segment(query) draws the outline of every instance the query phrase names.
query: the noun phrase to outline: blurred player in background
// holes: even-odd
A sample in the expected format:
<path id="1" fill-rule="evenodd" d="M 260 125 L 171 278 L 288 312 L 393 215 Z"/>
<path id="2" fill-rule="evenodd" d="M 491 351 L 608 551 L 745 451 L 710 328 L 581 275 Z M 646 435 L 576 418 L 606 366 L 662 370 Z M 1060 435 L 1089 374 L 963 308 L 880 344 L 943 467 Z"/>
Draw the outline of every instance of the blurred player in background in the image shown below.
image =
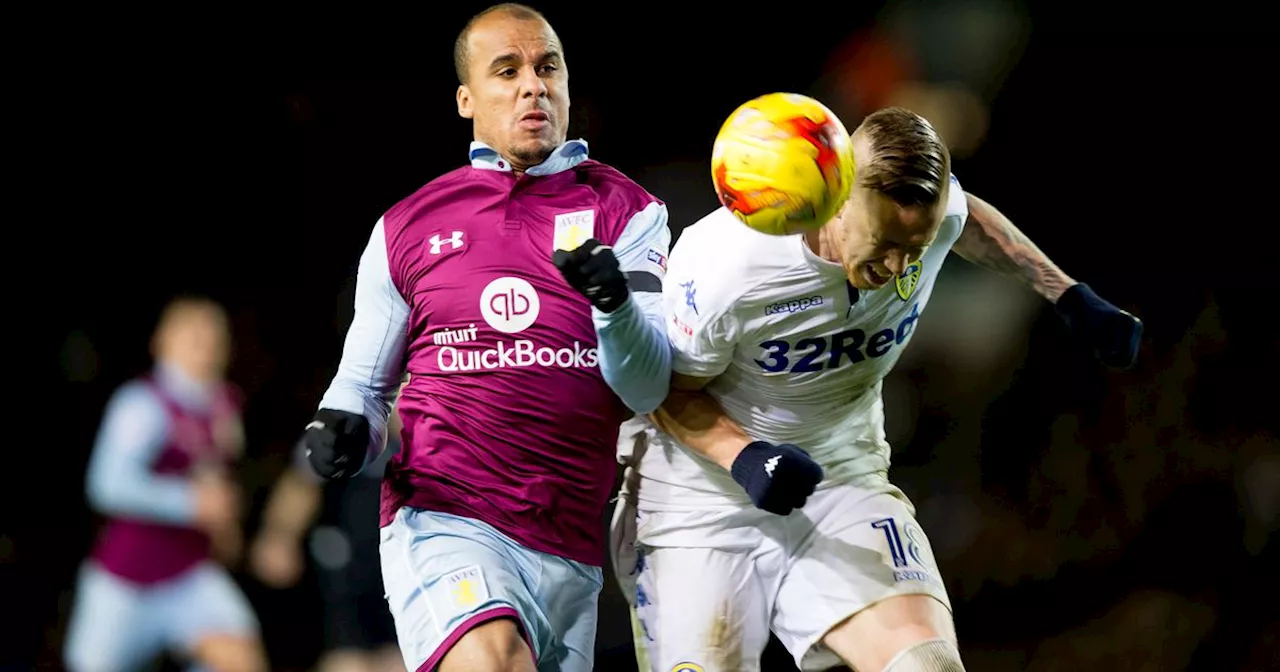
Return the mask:
<path id="1" fill-rule="evenodd" d="M 336 479 L 354 475 L 382 450 L 391 403 L 405 367 L 412 375 L 398 403 L 403 426 L 401 452 L 389 462 L 383 488 L 380 546 L 383 576 L 406 668 L 413 670 L 558 670 L 584 672 L 592 669 L 605 540 L 600 521 L 615 477 L 614 454 L 618 425 L 632 413 L 649 413 L 666 397 L 670 380 L 670 348 L 661 317 L 661 284 L 670 239 L 665 205 L 621 173 L 589 158 L 585 141 L 566 141 L 569 101 L 567 64 L 561 41 L 541 14 L 523 5 L 503 4 L 472 17 L 455 42 L 458 114 L 474 122 L 469 165 L 436 179 L 389 210 L 376 224 L 358 270 L 354 316 L 337 373 L 304 437 L 312 464 L 320 475 Z"/>
<path id="2" fill-rule="evenodd" d="M 652 418 L 659 428 L 648 431 L 627 481 L 637 492 L 619 500 L 614 547 L 623 570 L 638 582 L 634 595 L 651 670 L 756 670 L 772 629 L 803 670 L 818 670 L 844 663 L 862 672 L 962 671 L 947 593 L 909 499 L 888 480 L 890 448 L 885 439 L 881 385 L 915 330 L 948 251 L 1025 282 L 1052 304 L 1074 333 L 1108 364 L 1128 368 L 1136 356 L 1142 324 L 1066 275 L 995 209 L 963 189 L 950 172 L 949 151 L 926 120 L 903 109 L 886 109 L 870 115 L 852 135 L 858 169 L 853 194 L 839 216 L 819 231 L 780 239 L 754 231 L 721 208 L 685 230 L 670 259 L 666 298 L 669 333 L 674 346 L 672 394 Z M 626 533 L 639 536 L 633 549 Z M 634 500 L 639 515 L 625 509 Z"/>
<path id="3" fill-rule="evenodd" d="M 387 462 L 399 449 L 400 418 L 394 407 L 388 422 L 388 446 L 382 455 L 352 479 L 325 482 L 318 477 L 307 461 L 304 443 L 299 444 L 296 463 L 281 476 L 264 509 L 262 525 L 250 549 L 250 565 L 255 575 L 266 585 L 280 589 L 295 585 L 305 572 L 304 548 L 309 534 L 324 607 L 325 647 L 317 666 L 318 672 L 391 672 L 404 671 L 385 594 L 378 556 L 378 517 L 380 486 Z"/>
<path id="4" fill-rule="evenodd" d="M 234 562 L 240 552 L 239 492 L 232 479 L 232 466 L 243 450 L 239 396 L 224 379 L 231 344 L 227 317 L 220 306 L 206 299 L 182 298 L 166 306 L 153 338 L 154 371 L 121 387 L 108 403 L 86 475 L 89 503 L 108 520 L 90 556 L 81 569 L 65 644 L 65 663 L 71 672 L 112 672 L 139 669 L 166 651 L 204 668 L 225 672 L 259 672 L 268 669 L 255 615 L 234 580 L 216 560 Z"/>

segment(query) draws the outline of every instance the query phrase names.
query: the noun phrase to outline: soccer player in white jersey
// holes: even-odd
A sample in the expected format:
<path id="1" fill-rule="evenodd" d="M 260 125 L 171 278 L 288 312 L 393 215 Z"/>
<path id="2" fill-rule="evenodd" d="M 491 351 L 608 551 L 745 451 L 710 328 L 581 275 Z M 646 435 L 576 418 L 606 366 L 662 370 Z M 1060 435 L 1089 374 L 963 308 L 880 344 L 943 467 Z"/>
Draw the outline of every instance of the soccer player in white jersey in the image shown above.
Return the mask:
<path id="1" fill-rule="evenodd" d="M 852 196 L 839 216 L 815 233 L 778 238 L 745 227 L 722 208 L 685 230 L 669 257 L 665 294 L 670 339 L 674 347 L 672 392 L 641 441 L 624 434 L 621 443 L 635 452 L 615 521 L 614 551 L 625 587 L 630 578 L 644 652 L 654 672 L 756 671 L 771 629 L 805 671 L 847 664 L 860 672 L 948 672 L 962 670 L 948 596 L 911 502 L 888 478 L 890 448 L 885 439 L 881 385 L 915 331 L 948 251 L 1026 282 L 1048 301 L 1104 363 L 1122 368 L 1133 365 L 1142 323 L 1067 276 L 991 205 L 964 191 L 950 172 L 949 152 L 927 120 L 903 109 L 884 109 L 869 116 L 852 135 L 858 172 Z"/>

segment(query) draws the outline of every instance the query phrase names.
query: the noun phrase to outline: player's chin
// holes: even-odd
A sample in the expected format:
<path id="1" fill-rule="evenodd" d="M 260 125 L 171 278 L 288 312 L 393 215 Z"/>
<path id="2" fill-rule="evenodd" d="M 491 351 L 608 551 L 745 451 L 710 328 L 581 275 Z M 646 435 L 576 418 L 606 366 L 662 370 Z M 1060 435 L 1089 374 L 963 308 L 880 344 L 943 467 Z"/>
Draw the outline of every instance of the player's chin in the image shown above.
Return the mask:
<path id="1" fill-rule="evenodd" d="M 529 165 L 536 165 L 544 161 L 556 148 L 560 144 L 552 138 L 542 137 L 538 135 L 531 135 L 517 140 L 511 148 L 511 153 L 517 158 Z"/>

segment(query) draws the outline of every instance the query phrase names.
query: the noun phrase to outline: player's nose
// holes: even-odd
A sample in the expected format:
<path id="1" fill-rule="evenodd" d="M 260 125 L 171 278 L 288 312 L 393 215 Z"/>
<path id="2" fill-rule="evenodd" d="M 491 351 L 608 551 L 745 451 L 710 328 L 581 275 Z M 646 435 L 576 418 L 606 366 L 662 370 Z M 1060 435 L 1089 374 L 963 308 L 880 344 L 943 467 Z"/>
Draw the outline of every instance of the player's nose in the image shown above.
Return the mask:
<path id="1" fill-rule="evenodd" d="M 906 257 L 897 252 L 888 254 L 883 261 L 884 267 L 893 275 L 898 275 L 902 274 L 908 264 Z"/>
<path id="2" fill-rule="evenodd" d="M 540 77 L 535 68 L 527 67 L 520 70 L 520 80 L 521 96 L 525 98 L 530 97 L 541 97 L 546 95 L 547 91 L 546 82 Z"/>

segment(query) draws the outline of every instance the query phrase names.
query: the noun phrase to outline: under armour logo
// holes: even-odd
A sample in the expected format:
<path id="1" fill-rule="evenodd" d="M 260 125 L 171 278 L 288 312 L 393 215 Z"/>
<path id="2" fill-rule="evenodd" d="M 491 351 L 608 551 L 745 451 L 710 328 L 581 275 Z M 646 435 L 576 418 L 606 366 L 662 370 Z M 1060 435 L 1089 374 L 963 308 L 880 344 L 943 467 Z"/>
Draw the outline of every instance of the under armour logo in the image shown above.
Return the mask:
<path id="1" fill-rule="evenodd" d="M 441 253 L 442 245 L 449 244 L 452 249 L 456 249 L 462 246 L 462 242 L 463 232 L 455 230 L 451 232 L 450 238 L 441 238 L 439 234 L 433 234 L 428 241 L 431 245 L 430 254 L 437 255 Z"/>
<path id="2" fill-rule="evenodd" d="M 772 477 L 773 473 L 781 459 L 781 455 L 776 455 L 766 460 L 764 467 L 766 474 L 770 477 Z"/>

